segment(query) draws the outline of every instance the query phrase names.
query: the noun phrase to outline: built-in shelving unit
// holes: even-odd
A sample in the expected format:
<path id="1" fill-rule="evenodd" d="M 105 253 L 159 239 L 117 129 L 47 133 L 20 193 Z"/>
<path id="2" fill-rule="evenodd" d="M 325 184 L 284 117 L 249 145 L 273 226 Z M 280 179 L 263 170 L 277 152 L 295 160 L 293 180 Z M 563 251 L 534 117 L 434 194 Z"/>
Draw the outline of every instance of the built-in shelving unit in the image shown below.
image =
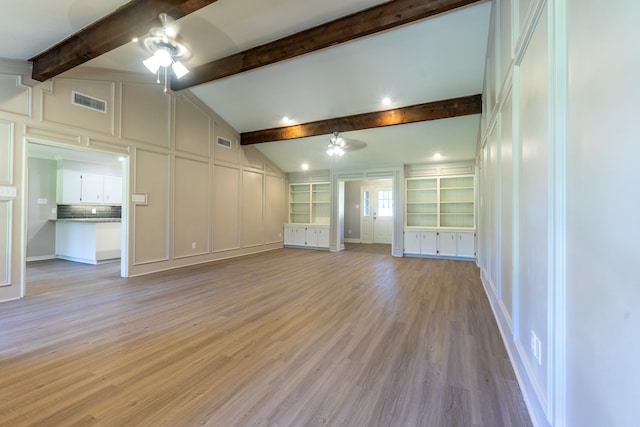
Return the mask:
<path id="1" fill-rule="evenodd" d="M 311 184 L 312 197 L 311 200 L 311 224 L 329 224 L 330 212 L 330 183 L 319 183 L 317 184 Z"/>
<path id="2" fill-rule="evenodd" d="M 439 178 L 440 182 L 440 227 L 471 228 L 475 227 L 474 176 L 464 176 L 462 177 L 446 177 Z"/>
<path id="3" fill-rule="evenodd" d="M 410 178 L 406 179 L 406 196 L 405 227 L 452 228 L 475 228 L 475 198 L 474 175 L 470 176 Z"/>
<path id="4" fill-rule="evenodd" d="M 289 201 L 289 223 L 298 224 L 329 224 L 330 208 L 330 183 L 302 183 L 300 184 L 290 184 Z"/>
<path id="5" fill-rule="evenodd" d="M 406 179 L 406 196 L 404 242 L 404 254 L 409 256 L 442 257 L 461 259 L 474 259 L 476 255 L 475 210 L 475 182 L 474 175 L 415 177 Z"/>
<path id="6" fill-rule="evenodd" d="M 326 182 L 316 183 L 297 183 L 289 185 L 289 223 L 284 225 L 284 246 L 301 247 L 319 249 L 329 249 L 330 200 L 331 201 L 330 183 Z"/>
<path id="7" fill-rule="evenodd" d="M 310 188 L 310 184 L 290 184 L 289 201 L 289 223 L 303 223 L 307 224 L 311 222 Z"/>
<path id="8" fill-rule="evenodd" d="M 438 227 L 438 183 L 437 178 L 425 178 L 421 179 L 407 179 L 406 184 L 406 226 L 434 227 Z"/>

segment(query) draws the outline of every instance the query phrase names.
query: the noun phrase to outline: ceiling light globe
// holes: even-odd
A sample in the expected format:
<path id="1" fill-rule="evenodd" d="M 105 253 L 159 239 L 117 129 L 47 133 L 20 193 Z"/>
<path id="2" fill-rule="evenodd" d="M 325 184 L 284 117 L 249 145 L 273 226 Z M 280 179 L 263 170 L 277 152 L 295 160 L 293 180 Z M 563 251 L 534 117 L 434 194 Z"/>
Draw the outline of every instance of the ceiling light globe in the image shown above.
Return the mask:
<path id="1" fill-rule="evenodd" d="M 157 60 L 159 65 L 163 67 L 167 67 L 171 65 L 172 61 L 172 59 L 171 55 L 169 51 L 163 48 L 160 48 L 154 52 L 154 56 Z"/>

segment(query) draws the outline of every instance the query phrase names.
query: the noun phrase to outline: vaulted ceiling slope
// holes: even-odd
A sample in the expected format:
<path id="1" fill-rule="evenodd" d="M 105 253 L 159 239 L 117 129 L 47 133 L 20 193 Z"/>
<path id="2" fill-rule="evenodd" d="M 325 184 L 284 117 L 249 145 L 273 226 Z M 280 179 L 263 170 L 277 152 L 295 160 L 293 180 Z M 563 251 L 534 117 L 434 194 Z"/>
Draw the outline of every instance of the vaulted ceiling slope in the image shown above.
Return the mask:
<path id="1" fill-rule="evenodd" d="M 183 84 L 241 133 L 282 127 L 282 117 L 288 116 L 296 125 L 471 96 L 481 93 L 491 3 L 487 1 L 443 0 L 352 0 L 348 2 L 341 0 L 269 0 L 258 2 L 250 0 L 131 1 L 103 0 L 103 9 L 91 2 L 59 1 L 69 7 L 67 16 L 82 15 L 71 28 L 91 24 L 90 17 L 106 16 L 86 29 L 103 35 L 98 40 L 76 35 L 64 41 L 76 54 L 60 51 L 56 61 L 72 67 L 85 60 L 85 66 L 140 73 L 146 72 L 141 62 L 145 55 L 137 44 L 127 42 L 134 35 L 143 35 L 161 10 L 177 17 L 181 35 L 194 53 L 187 65 L 193 70 L 192 77 Z M 429 156 L 436 151 L 443 152 L 443 162 L 474 159 L 480 114 L 470 116 L 393 126 L 384 130 L 365 129 L 346 132 L 346 137 L 366 143 L 368 148 L 343 156 L 341 167 L 368 167 L 381 163 L 411 163 L 432 161 Z M 337 165 L 324 154 L 329 135 L 297 139 L 295 149 L 280 150 L 278 146 L 287 143 L 281 140 L 256 146 L 286 171 L 297 170 L 301 162 L 308 162 L 313 170 Z M 47 54 L 33 56 L 35 43 L 24 50 L 22 59 L 34 57 L 34 73 L 43 68 Z M 375 157 L 379 144 L 395 147 L 394 156 Z M 50 46 L 62 39 L 58 28 L 49 35 Z M 26 20 L 47 21 L 37 10 Z M 385 96 L 391 98 L 391 105 L 382 106 L 379 101 Z M 40 77 L 61 71 L 58 64 Z M 50 10 L 49 19 L 55 23 L 58 11 Z M 27 6 L 15 5 L 19 16 Z"/>

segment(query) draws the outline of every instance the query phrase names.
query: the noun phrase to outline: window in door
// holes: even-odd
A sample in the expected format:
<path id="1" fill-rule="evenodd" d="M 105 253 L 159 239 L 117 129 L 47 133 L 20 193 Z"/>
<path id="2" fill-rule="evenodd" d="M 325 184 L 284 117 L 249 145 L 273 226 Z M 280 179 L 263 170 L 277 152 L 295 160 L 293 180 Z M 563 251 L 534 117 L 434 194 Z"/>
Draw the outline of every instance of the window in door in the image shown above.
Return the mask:
<path id="1" fill-rule="evenodd" d="M 387 217 L 391 217 L 393 214 L 393 208 L 392 191 L 386 190 L 379 190 L 377 196 L 378 194 L 378 211 L 377 209 L 378 216 Z"/>
<path id="2" fill-rule="evenodd" d="M 363 193 L 363 216 L 368 218 L 371 214 L 370 199 L 370 191 L 368 190 L 364 190 Z"/>

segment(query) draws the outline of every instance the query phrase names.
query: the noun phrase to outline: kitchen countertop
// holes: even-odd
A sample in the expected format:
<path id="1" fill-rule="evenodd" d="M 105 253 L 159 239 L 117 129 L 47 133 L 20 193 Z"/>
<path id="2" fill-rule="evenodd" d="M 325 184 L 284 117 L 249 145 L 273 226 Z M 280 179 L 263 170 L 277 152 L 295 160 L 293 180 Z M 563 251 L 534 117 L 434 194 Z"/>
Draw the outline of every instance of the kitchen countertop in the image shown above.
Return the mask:
<path id="1" fill-rule="evenodd" d="M 48 221 L 72 222 L 96 223 L 115 222 L 121 222 L 121 218 L 63 218 L 59 219 L 52 219 Z"/>

